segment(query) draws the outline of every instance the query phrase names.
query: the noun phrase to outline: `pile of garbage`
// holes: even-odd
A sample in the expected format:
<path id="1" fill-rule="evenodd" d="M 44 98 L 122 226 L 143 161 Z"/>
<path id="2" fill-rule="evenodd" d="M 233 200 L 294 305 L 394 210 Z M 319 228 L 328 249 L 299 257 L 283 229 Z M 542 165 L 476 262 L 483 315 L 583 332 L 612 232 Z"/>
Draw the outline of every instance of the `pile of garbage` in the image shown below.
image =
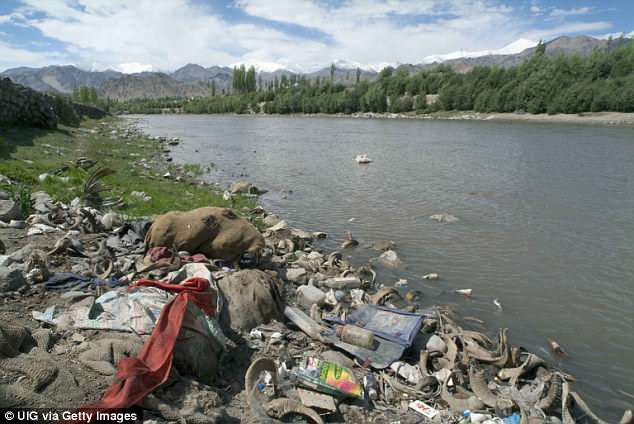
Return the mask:
<path id="1" fill-rule="evenodd" d="M 151 220 L 131 220 L 112 212 L 104 213 L 76 199 L 67 205 L 40 191 L 31 196 L 34 213 L 20 224 L 3 229 L 13 237 L 0 258 L 0 294 L 6 305 L 15 305 L 15 315 L 0 313 L 0 405 L 4 407 L 56 406 L 62 404 L 86 408 L 123 408 L 138 405 L 157 421 L 224 422 L 232 415 L 246 421 L 274 423 L 293 418 L 299 422 L 472 423 L 502 424 L 600 422 L 570 385 L 573 378 L 525 349 L 510 345 L 505 328 L 494 338 L 462 326 L 452 311 L 437 305 L 423 305 L 416 293 L 402 297 L 397 289 L 381 285 L 371 263 L 355 267 L 339 252 L 323 252 L 317 247 L 326 234 L 299 230 L 258 207 L 242 218 L 231 209 L 211 207 L 182 212 L 170 212 Z M 392 241 L 378 247 L 385 251 L 378 262 L 386 266 L 398 261 Z M 620 424 L 632 423 L 632 411 L 627 411 Z M 260 232 L 251 222 L 261 220 L 267 228 Z M 91 390 L 81 381 L 101 381 Z M 354 245 L 351 234 L 342 247 Z M 35 321 L 26 323 L 25 310 Z"/>

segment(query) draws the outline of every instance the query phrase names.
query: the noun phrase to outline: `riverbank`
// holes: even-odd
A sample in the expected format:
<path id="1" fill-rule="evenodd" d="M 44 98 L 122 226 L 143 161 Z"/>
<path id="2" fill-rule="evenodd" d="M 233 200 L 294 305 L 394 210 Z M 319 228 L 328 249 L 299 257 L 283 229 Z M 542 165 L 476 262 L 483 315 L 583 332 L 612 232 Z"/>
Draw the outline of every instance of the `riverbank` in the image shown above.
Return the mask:
<path id="1" fill-rule="evenodd" d="M 349 118 L 370 119 L 404 119 L 437 120 L 478 121 L 503 121 L 516 122 L 539 123 L 582 124 L 620 126 L 634 126 L 634 113 L 606 112 L 575 114 L 556 114 L 552 115 L 544 114 L 496 113 L 487 113 L 455 111 L 447 112 L 443 111 L 426 114 L 406 113 L 376 113 L 332 114 L 296 114 L 292 116 Z"/>
<path id="2" fill-rule="evenodd" d="M 509 122 L 567 124 L 618 126 L 634 126 L 634 113 L 608 112 L 590 112 L 578 114 L 552 114 L 504 113 L 484 113 L 468 111 L 442 111 L 433 113 L 419 114 L 414 112 L 406 113 L 376 113 L 372 112 L 345 114 L 341 113 L 335 114 L 318 113 L 314 114 L 287 114 L 283 115 L 262 113 L 232 114 L 208 114 L 212 116 L 233 116 L 248 117 L 252 116 L 267 117 L 277 117 L 281 116 L 304 117 L 370 119 L 404 119 L 427 120 L 486 121 Z M 189 115 L 182 113 L 166 113 L 162 115 Z"/>
<path id="3" fill-rule="evenodd" d="M 334 357 L 341 363 L 346 362 L 361 381 L 366 374 L 375 374 L 378 381 L 377 399 L 338 402 L 334 409 L 321 414 L 329 422 L 416 422 L 422 418 L 407 407 L 413 399 L 423 399 L 435 408 L 443 420 L 457 421 L 465 409 L 488 409 L 476 397 L 481 396 L 490 401 L 489 393 L 466 368 L 458 365 L 471 361 L 488 370 L 487 379 L 505 368 L 508 372 L 521 366 L 519 382 L 528 390 L 540 390 L 544 401 L 539 406 L 555 416 L 559 415 L 553 406 L 551 392 L 557 395 L 559 384 L 567 384 L 567 375 L 544 363 L 538 366 L 527 352 L 510 346 L 505 332 L 500 334 L 497 341 L 489 343 L 485 335 L 466 329 L 468 324 L 446 309 L 423 304 L 415 291 L 409 291 L 403 298 L 397 290 L 381 286 L 366 266 L 352 266 L 347 259 L 355 249 L 346 249 L 346 255 L 336 252 L 323 252 L 318 247 L 315 234 L 289 227 L 260 208 L 253 208 L 253 214 L 263 216 L 269 228 L 262 231 L 269 252 L 257 271 L 260 276 L 269 275 L 279 281 L 287 305 L 296 305 L 296 290 L 311 281 L 330 297 L 314 312 L 312 307 L 306 310 L 318 323 L 327 314 L 356 308 L 363 304 L 391 306 L 421 313 L 431 307 L 435 312 L 428 316 L 418 341 L 401 359 L 399 366 L 381 372 L 371 370 L 364 361 L 354 362 L 339 350 Z M 279 320 L 243 331 L 218 367 L 220 378 L 211 386 L 201 385 L 181 376 L 173 377 L 182 384 L 166 385 L 157 396 L 168 401 L 160 404 L 158 411 L 166 420 L 174 411 L 183 415 L 194 410 L 207 416 L 208 422 L 226 422 L 218 418 L 222 409 L 234 420 L 252 418 L 250 409 L 255 410 L 250 398 L 249 375 L 244 379 L 246 368 L 256 357 L 279 361 L 286 355 L 295 360 L 308 352 L 315 355 L 325 354 L 332 347 L 314 334 L 304 333 L 278 315 Z M 161 151 L 165 144 L 141 135 L 131 125 L 119 128 L 106 124 L 103 129 L 92 127 L 77 131 L 75 138 L 59 140 L 60 154 L 37 136 L 34 143 L 45 149 L 39 158 L 24 153 L 19 158 L 29 166 L 26 175 L 30 181 L 43 170 L 50 171 L 49 157 L 70 159 L 74 149 L 83 153 L 92 145 L 94 157 L 119 169 L 125 179 L 112 181 L 126 199 L 133 201 L 131 191 L 142 189 L 158 197 L 163 186 L 170 187 L 166 202 L 172 202 L 172 209 L 184 209 L 196 206 L 181 207 L 180 199 L 196 181 L 187 182 L 186 168 L 170 167 Z M 50 350 L 56 357 L 59 370 L 58 387 L 72 373 L 86 392 L 79 397 L 71 396 L 76 401 L 96 400 L 111 378 L 100 376 L 85 366 L 87 357 L 93 366 L 113 359 L 96 361 L 84 354 L 95 350 L 95 346 L 109 340 L 112 352 L 119 352 L 122 344 L 113 344 L 110 331 L 82 330 L 58 330 L 30 319 L 30 312 L 41 312 L 54 305 L 63 310 L 73 302 L 70 297 L 44 290 L 41 285 L 34 284 L 6 294 L 3 316 L 14 323 L 24 324 L 40 336 L 45 328 L 52 334 Z M 7 247 L 10 253 L 29 244 L 44 251 L 57 247 L 61 234 L 23 236 L 26 230 L 2 230 L 3 237 L 10 231 L 13 237 Z M 110 238 L 111 232 L 82 231 L 76 236 L 92 254 L 99 241 Z M 51 254 L 51 270 L 59 271 L 72 265 L 71 254 Z M 53 190 L 56 182 L 71 183 L 74 171 L 70 169 L 43 180 Z M 473 390 L 476 394 L 467 400 L 448 388 L 460 380 L 463 390 Z M 125 255 L 116 261 L 136 262 L 144 256 L 142 250 L 124 251 Z M 496 393 L 504 398 L 511 386 L 496 379 L 490 382 Z M 229 269 L 213 275 L 222 278 L 243 273 Z M 128 167 L 143 169 L 142 176 L 125 174 Z M 153 209 L 153 198 L 143 202 L 145 209 L 131 209 L 137 212 Z M 249 286 L 254 280 L 236 278 L 235 284 Z M 73 265 L 87 265 L 92 259 L 80 258 Z M 434 335 L 444 341 L 431 344 L 427 341 Z M 452 384 L 448 383 L 447 372 L 455 372 Z M 268 382 L 257 389 L 266 395 Z M 413 375 L 403 372 L 410 367 L 417 370 Z M 210 368 L 215 365 L 208 357 L 204 361 Z M 169 179 L 162 176 L 166 169 L 172 172 Z M 145 148 L 138 151 L 130 150 L 137 144 Z M 83 141 L 84 146 L 79 150 L 74 143 Z M 183 396 L 174 400 L 174 389 Z M 10 379 L 11 383 L 20 386 L 20 380 Z M 65 190 L 80 190 L 70 184 Z M 212 202 L 214 198 L 191 199 Z M 529 387 L 528 382 L 538 383 L 536 387 Z M 56 189 L 59 195 L 65 195 L 64 190 Z M 52 385 L 42 388 L 48 393 Z M 141 158 L 128 153 L 138 153 Z M 24 165 L 11 163 L 19 168 Z"/>
<path id="4" fill-rule="evenodd" d="M 233 207 L 238 210 L 254 207 L 253 199 L 237 196 L 230 200 L 224 199 L 220 189 L 197 178 L 208 171 L 201 165 L 172 165 L 169 158 L 170 144 L 146 137 L 137 130 L 133 123 L 127 123 L 117 118 L 109 118 L 101 121 L 87 120 L 78 128 L 60 125 L 59 129 L 51 130 L 28 127 L 19 127 L 0 128 L 0 174 L 19 183 L 10 185 L 0 180 L 0 188 L 9 191 L 21 200 L 25 213 L 29 212 L 26 203 L 31 192 L 45 191 L 59 201 L 70 202 L 74 197 L 84 197 L 84 184 L 91 171 L 100 168 L 111 169 L 113 173 L 104 177 L 102 182 L 110 189 L 106 194 L 110 197 L 121 201 L 123 205 L 119 212 L 134 217 L 154 215 L 177 209 L 186 210 L 203 206 Z M 94 168 L 87 170 L 75 165 L 82 157 L 96 162 Z"/>

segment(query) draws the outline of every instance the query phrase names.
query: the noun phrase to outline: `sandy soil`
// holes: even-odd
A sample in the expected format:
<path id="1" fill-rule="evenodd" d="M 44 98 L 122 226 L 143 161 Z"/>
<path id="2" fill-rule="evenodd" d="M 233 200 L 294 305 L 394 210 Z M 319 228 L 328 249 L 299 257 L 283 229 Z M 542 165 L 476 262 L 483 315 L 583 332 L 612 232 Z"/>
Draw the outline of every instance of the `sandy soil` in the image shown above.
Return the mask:
<path id="1" fill-rule="evenodd" d="M 370 112 L 349 114 L 294 114 L 288 115 L 254 114 L 258 116 L 280 116 L 313 117 L 348 118 L 371 119 L 399 119 L 444 120 L 481 120 L 502 121 L 548 123 L 583 124 L 625 126 L 634 126 L 634 113 L 608 112 L 600 112 L 576 114 L 557 114 L 553 115 L 543 114 L 497 113 L 485 113 L 462 111 L 440 112 L 418 115 L 413 112 L 407 113 L 374 113 Z M 252 115 L 234 115 L 247 117 Z"/>
<path id="2" fill-rule="evenodd" d="M 594 113 L 574 114 L 557 114 L 555 115 L 541 114 L 534 115 L 530 114 L 503 113 L 481 114 L 483 120 L 498 120 L 528 122 L 554 123 L 591 124 L 618 125 L 634 125 L 634 113 L 606 112 L 598 112 Z"/>

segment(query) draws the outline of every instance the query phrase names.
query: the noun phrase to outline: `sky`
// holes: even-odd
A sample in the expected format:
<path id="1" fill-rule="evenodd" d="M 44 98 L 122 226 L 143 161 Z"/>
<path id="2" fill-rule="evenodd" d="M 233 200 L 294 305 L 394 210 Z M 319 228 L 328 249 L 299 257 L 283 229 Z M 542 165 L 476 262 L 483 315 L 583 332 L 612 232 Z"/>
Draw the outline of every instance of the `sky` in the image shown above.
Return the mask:
<path id="1" fill-rule="evenodd" d="M 365 66 L 380 67 L 385 64 L 420 63 L 430 56 L 450 53 L 495 50 L 519 40 L 548 40 L 563 35 L 591 35 L 599 37 L 622 33 L 634 37 L 634 0 L 300 0 L 0 0 L 0 70 L 21 66 L 39 67 L 48 65 L 71 64 L 90 70 L 114 69 L 123 72 L 172 71 L 188 63 L 196 63 L 207 67 L 214 65 L 254 64 L 265 71 L 283 67 L 296 71 L 310 71 L 338 60 L 345 60 Z"/>

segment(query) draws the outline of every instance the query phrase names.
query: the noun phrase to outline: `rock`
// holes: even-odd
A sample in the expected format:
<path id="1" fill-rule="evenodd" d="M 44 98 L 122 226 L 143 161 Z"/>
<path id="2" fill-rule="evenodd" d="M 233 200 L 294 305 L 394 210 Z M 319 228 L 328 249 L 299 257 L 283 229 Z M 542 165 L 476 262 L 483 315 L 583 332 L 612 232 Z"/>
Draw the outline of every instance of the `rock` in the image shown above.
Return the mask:
<path id="1" fill-rule="evenodd" d="M 0 200 L 9 200 L 10 198 L 10 197 L 9 193 L 3 190 L 0 190 Z"/>
<path id="2" fill-rule="evenodd" d="M 456 217 L 452 215 L 446 213 L 443 213 L 439 214 L 435 214 L 430 216 L 429 218 L 438 222 L 443 223 L 453 223 L 458 221 L 460 220 Z"/>
<path id="3" fill-rule="evenodd" d="M 0 267 L 0 293 L 14 291 L 26 285 L 26 280 L 21 270 L 13 268 L 5 267 Z"/>
<path id="4" fill-rule="evenodd" d="M 11 200 L 0 200 L 0 221 L 8 222 L 12 220 L 20 220 L 22 217 L 22 212 L 20 207 L 15 201 Z"/>
<path id="5" fill-rule="evenodd" d="M 302 268 L 288 268 L 286 271 L 286 279 L 291 282 L 296 283 L 304 283 L 307 277 L 307 273 L 306 269 Z"/>
<path id="6" fill-rule="evenodd" d="M 6 248 L 3 242 L 2 241 L 1 239 L 0 242 L 0 255 L 4 255 L 5 252 L 6 254 Z"/>
<path id="7" fill-rule="evenodd" d="M 145 192 L 141 191 L 132 191 L 130 195 L 138 198 L 145 202 L 150 202 L 148 201 L 152 200 L 152 197 L 146 194 Z"/>
<path id="8" fill-rule="evenodd" d="M 379 240 L 381 241 L 376 241 L 369 246 L 369 248 L 374 250 L 381 251 L 393 250 L 395 247 L 395 242 L 394 242 L 390 240 Z"/>
<path id="9" fill-rule="evenodd" d="M 7 255 L 0 255 L 0 267 L 7 267 L 9 264 L 10 266 L 11 261 L 10 257 Z M 1 240 L 0 242 L 1 244 Z"/>
<path id="10" fill-rule="evenodd" d="M 324 232 L 313 232 L 313 238 L 318 239 L 323 239 L 327 238 L 327 234 Z"/>
<path id="11" fill-rule="evenodd" d="M 305 241 L 309 241 L 313 239 L 313 238 L 312 234 L 303 230 L 299 229 L 291 229 L 291 236 Z"/>
<path id="12" fill-rule="evenodd" d="M 237 193 L 258 195 L 266 193 L 268 191 L 259 189 L 251 183 L 244 181 L 239 181 L 234 183 L 230 186 L 229 191 L 233 194 L 239 194 Z"/>
<path id="13" fill-rule="evenodd" d="M 226 301 L 220 317 L 221 324 L 225 329 L 229 328 L 237 332 L 248 331 L 262 324 L 275 320 L 283 321 L 283 304 L 279 290 L 279 283 L 277 279 L 264 271 L 253 269 L 248 269 L 232 273 L 219 280 L 218 285 L 223 296 Z"/>
<path id="14" fill-rule="evenodd" d="M 430 352 L 437 352 L 444 353 L 447 351 L 447 347 L 445 342 L 438 336 L 434 334 L 428 340 L 426 345 L 426 349 Z"/>
<path id="15" fill-rule="evenodd" d="M 297 391 L 299 397 L 301 401 L 301 404 L 309 408 L 316 408 L 320 410 L 332 411 L 336 411 L 336 404 L 333 397 L 331 396 L 313 391 L 298 388 Z"/>
<path id="16" fill-rule="evenodd" d="M 27 244 L 20 249 L 12 253 L 9 257 L 11 263 L 16 262 L 23 262 L 27 260 L 30 256 L 34 249 L 32 245 L 31 244 Z"/>
<path id="17" fill-rule="evenodd" d="M 289 227 L 286 221 L 282 220 L 280 221 L 268 229 L 269 231 L 274 232 L 285 230 L 289 228 Z"/>
<path id="18" fill-rule="evenodd" d="M 401 266 L 402 262 L 394 250 L 387 250 L 378 257 L 378 262 L 385 266 L 389 267 L 394 268 Z"/>
<path id="19" fill-rule="evenodd" d="M 275 225 L 280 222 L 280 218 L 277 216 L 273 214 L 270 214 L 265 217 L 264 216 L 263 222 L 267 227 L 271 227 Z"/>
<path id="20" fill-rule="evenodd" d="M 103 226 L 105 230 L 111 230 L 122 225 L 122 221 L 119 215 L 113 212 L 109 212 L 109 213 L 104 214 L 101 219 L 101 223 Z"/>

